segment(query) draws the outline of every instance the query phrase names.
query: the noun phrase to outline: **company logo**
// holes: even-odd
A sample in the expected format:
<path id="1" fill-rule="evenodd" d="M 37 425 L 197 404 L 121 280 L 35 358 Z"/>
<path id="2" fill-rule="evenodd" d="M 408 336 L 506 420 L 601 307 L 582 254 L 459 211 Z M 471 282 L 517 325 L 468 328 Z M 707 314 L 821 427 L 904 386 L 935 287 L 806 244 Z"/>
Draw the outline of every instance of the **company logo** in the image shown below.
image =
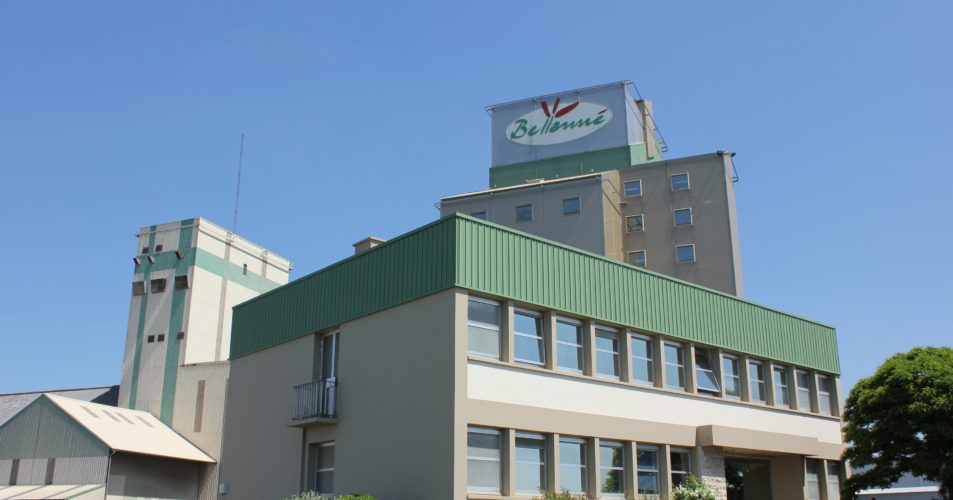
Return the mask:
<path id="1" fill-rule="evenodd" d="M 584 137 L 598 130 L 607 124 L 612 118 L 611 110 L 602 105 L 579 101 L 560 108 L 560 99 L 556 98 L 551 107 L 546 101 L 541 101 L 541 108 L 526 114 L 515 120 L 508 126 L 505 132 L 507 138 L 513 142 L 525 145 L 550 145 L 563 143 Z"/>

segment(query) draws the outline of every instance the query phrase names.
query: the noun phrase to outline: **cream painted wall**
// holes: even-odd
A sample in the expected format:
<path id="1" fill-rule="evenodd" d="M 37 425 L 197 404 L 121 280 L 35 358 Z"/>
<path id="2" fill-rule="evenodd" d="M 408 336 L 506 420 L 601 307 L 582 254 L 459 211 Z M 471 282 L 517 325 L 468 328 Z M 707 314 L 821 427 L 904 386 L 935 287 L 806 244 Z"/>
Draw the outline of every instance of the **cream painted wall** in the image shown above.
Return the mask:
<path id="1" fill-rule="evenodd" d="M 467 394 L 470 399 L 481 400 L 630 419 L 696 427 L 708 425 L 718 425 L 805 436 L 829 443 L 840 443 L 840 423 L 836 420 L 745 406 L 717 400 L 679 395 L 634 387 L 627 387 L 592 380 L 588 381 L 506 367 L 497 366 L 471 361 L 467 371 Z"/>
<path id="2" fill-rule="evenodd" d="M 198 267 L 193 267 L 190 294 L 190 310 L 186 327 L 185 352 L 182 362 L 186 364 L 214 361 L 216 350 L 219 325 L 219 307 L 223 278 Z"/>

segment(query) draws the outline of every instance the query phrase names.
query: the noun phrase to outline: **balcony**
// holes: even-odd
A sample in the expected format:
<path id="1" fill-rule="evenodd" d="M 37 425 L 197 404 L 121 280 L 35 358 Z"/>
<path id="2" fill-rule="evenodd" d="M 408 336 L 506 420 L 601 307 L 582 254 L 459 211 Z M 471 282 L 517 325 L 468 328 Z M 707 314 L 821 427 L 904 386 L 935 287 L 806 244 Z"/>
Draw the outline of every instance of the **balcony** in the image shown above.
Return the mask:
<path id="1" fill-rule="evenodd" d="M 319 379 L 304 384 L 298 385 L 293 388 L 291 419 L 291 426 L 298 427 L 307 427 L 315 424 L 336 422 L 336 390 L 337 382 L 333 379 Z"/>

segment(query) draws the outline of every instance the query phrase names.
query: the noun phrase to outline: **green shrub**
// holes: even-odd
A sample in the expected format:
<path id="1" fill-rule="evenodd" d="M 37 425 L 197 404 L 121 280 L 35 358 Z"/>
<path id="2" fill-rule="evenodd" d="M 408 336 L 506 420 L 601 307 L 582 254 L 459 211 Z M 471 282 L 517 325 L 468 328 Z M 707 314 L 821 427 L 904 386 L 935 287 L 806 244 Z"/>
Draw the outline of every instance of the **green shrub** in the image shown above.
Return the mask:
<path id="1" fill-rule="evenodd" d="M 294 495 L 285 500 L 321 500 L 322 496 L 317 493 L 313 491 L 304 491 L 306 492 L 301 492 Z"/>
<path id="2" fill-rule="evenodd" d="M 588 497 L 585 495 L 577 495 L 573 494 L 567 490 L 565 490 L 556 493 L 552 492 L 544 492 L 542 496 L 537 498 L 537 500 L 588 500 Z"/>
<path id="3" fill-rule="evenodd" d="M 714 491 L 695 476 L 690 474 L 685 479 L 682 484 L 673 489 L 673 500 L 716 500 L 716 496 Z"/>
<path id="4" fill-rule="evenodd" d="M 376 498 L 372 496 L 367 495 L 351 494 L 342 496 L 336 497 L 336 500 L 376 500 Z"/>
<path id="5" fill-rule="evenodd" d="M 355 494 L 351 494 L 334 497 L 330 495 L 321 495 L 313 491 L 307 491 L 298 493 L 285 500 L 328 500 L 332 498 L 335 500 L 376 500 L 374 496 Z"/>

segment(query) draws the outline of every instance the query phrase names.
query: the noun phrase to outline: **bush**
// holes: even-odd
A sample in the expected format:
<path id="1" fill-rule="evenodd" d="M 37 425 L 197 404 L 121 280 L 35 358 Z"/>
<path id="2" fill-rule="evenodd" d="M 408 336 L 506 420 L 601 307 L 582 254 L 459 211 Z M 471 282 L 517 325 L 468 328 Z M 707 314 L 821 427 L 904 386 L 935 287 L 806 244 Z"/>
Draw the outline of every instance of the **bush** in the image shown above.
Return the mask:
<path id="1" fill-rule="evenodd" d="M 537 500 L 588 500 L 588 497 L 585 495 L 577 495 L 573 494 L 567 490 L 565 490 L 556 493 L 552 492 L 543 492 L 543 495 L 541 497 L 537 497 Z"/>
<path id="2" fill-rule="evenodd" d="M 339 500 L 376 500 L 375 497 L 367 495 L 351 494 L 334 497 L 330 495 L 322 495 L 312 491 L 306 491 L 294 495 L 286 500 L 332 500 L 330 499 Z"/>
<path id="3" fill-rule="evenodd" d="M 673 500 L 716 500 L 716 496 L 714 491 L 695 476 L 690 474 L 685 479 L 682 484 L 673 489 Z"/>
<path id="4" fill-rule="evenodd" d="M 367 495 L 351 494 L 342 496 L 336 497 L 336 500 L 376 500 L 376 498 L 372 496 Z"/>

